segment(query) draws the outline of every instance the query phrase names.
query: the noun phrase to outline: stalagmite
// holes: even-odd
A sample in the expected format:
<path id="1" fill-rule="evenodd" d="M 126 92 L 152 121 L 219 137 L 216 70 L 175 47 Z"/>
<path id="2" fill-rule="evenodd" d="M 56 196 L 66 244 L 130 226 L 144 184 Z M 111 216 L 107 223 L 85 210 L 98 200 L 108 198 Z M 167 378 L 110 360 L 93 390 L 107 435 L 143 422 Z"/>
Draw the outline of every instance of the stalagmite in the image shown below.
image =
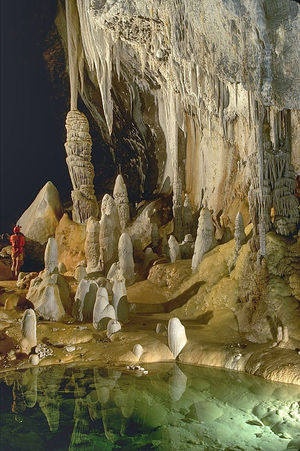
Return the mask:
<path id="1" fill-rule="evenodd" d="M 116 179 L 114 188 L 113 193 L 113 197 L 115 201 L 118 211 L 119 219 L 120 221 L 121 231 L 124 231 L 129 222 L 130 218 L 129 204 L 128 199 L 127 189 L 121 174 L 119 174 Z"/>
<path id="2" fill-rule="evenodd" d="M 129 284 L 133 283 L 135 276 L 134 271 L 133 248 L 131 239 L 128 234 L 124 232 L 120 237 L 118 245 L 118 251 L 120 270 L 128 285 Z"/>
<path id="3" fill-rule="evenodd" d="M 72 316 L 77 320 L 81 322 L 86 321 L 91 321 L 93 318 L 93 311 L 96 298 L 96 295 L 98 288 L 97 284 L 91 280 L 82 279 L 78 286 L 75 296 L 75 300 L 73 306 L 72 312 Z"/>
<path id="4" fill-rule="evenodd" d="M 93 327 L 98 330 L 105 330 L 110 319 L 116 319 L 115 311 L 113 306 L 109 304 L 108 294 L 106 288 L 100 287 L 97 292 L 96 299 L 93 310 Z"/>
<path id="5" fill-rule="evenodd" d="M 20 344 L 21 350 L 23 353 L 29 354 L 32 348 L 37 345 L 36 330 L 36 317 L 35 313 L 33 309 L 26 309 L 23 315 L 21 326 L 22 336 L 23 337 Z"/>
<path id="6" fill-rule="evenodd" d="M 235 251 L 237 255 L 238 253 L 245 241 L 246 237 L 244 229 L 244 223 L 242 214 L 238 211 L 235 221 L 235 229 L 234 233 L 235 245 Z"/>
<path id="7" fill-rule="evenodd" d="M 136 356 L 139 361 L 140 359 L 140 358 L 144 352 L 144 350 L 142 346 L 143 345 L 137 344 L 135 344 L 133 348 L 133 352 L 135 356 Z"/>
<path id="8" fill-rule="evenodd" d="M 78 265 L 75 269 L 75 273 L 74 276 L 76 280 L 76 281 L 80 282 L 82 279 L 86 278 L 87 274 L 86 267 L 82 265 Z"/>
<path id="9" fill-rule="evenodd" d="M 172 318 L 169 320 L 168 327 L 168 344 L 171 351 L 175 359 L 176 359 L 179 354 L 186 344 L 187 343 L 187 339 L 185 329 L 178 318 Z"/>
<path id="10" fill-rule="evenodd" d="M 71 194 L 73 203 L 73 209 L 72 213 L 73 221 L 80 223 L 85 223 L 90 216 L 98 217 L 98 206 L 94 191 L 93 178 L 94 180 L 94 169 L 91 160 L 91 150 L 92 144 L 89 132 L 89 124 L 84 114 L 76 110 L 68 112 L 66 122 L 67 136 L 67 140 L 65 144 L 67 155 L 66 159 L 73 187 L 73 190 Z"/>
<path id="11" fill-rule="evenodd" d="M 86 268 L 87 273 L 90 273 L 99 271 L 99 257 L 100 253 L 99 240 L 99 235 L 100 227 L 99 222 L 96 218 L 90 217 L 87 222 L 86 230 L 85 251 L 85 256 L 87 263 L 87 270 Z"/>
<path id="12" fill-rule="evenodd" d="M 194 251 L 194 247 L 195 247 L 193 238 L 191 234 L 186 234 L 183 241 L 179 246 L 180 248 L 181 258 L 183 259 L 187 259 L 192 258 Z"/>
<path id="13" fill-rule="evenodd" d="M 118 320 L 125 323 L 128 322 L 129 313 L 129 309 L 127 297 L 127 293 L 126 289 L 125 280 L 122 278 L 118 278 L 116 277 L 113 282 L 113 286 L 112 290 L 113 294 L 113 305 L 116 315 L 117 320 Z"/>
<path id="14" fill-rule="evenodd" d="M 193 214 L 189 196 L 188 194 L 185 194 L 184 202 L 183 207 L 183 212 L 182 216 L 183 220 L 183 233 L 185 237 L 188 234 L 193 234 L 194 230 L 193 229 Z"/>
<path id="15" fill-rule="evenodd" d="M 169 254 L 171 262 L 173 263 L 177 260 L 181 258 L 180 248 L 178 243 L 176 239 L 172 234 L 169 238 L 168 242 L 169 250 Z"/>
<path id="16" fill-rule="evenodd" d="M 58 270 L 59 274 L 63 274 L 68 271 L 67 270 L 67 269 L 64 263 L 63 262 L 59 262 L 58 265 Z"/>
<path id="17" fill-rule="evenodd" d="M 61 301 L 60 296 L 59 289 L 57 285 L 53 284 L 54 285 L 48 285 L 45 290 L 42 297 L 42 301 L 36 311 L 41 316 L 46 320 L 54 321 L 58 321 L 62 319 L 65 314 L 65 311 Z"/>
<path id="18" fill-rule="evenodd" d="M 111 319 L 108 323 L 107 328 L 107 335 L 109 339 L 114 333 L 115 333 L 121 330 L 121 327 L 120 323 L 116 320 Z"/>
<path id="19" fill-rule="evenodd" d="M 214 228 L 212 219 L 210 211 L 207 207 L 203 207 L 200 213 L 198 224 L 197 236 L 195 244 L 195 248 L 194 253 L 192 260 L 192 267 L 193 273 L 197 268 L 202 259 L 204 254 L 217 245 L 214 235 Z"/>
<path id="20" fill-rule="evenodd" d="M 58 254 L 57 243 L 55 238 L 49 238 L 46 247 L 44 256 L 45 268 L 45 269 L 48 274 L 52 274 L 56 269 L 57 271 L 58 263 Z"/>
<path id="21" fill-rule="evenodd" d="M 117 209 L 115 203 L 113 199 L 110 195 L 106 194 L 102 199 L 101 210 L 101 215 L 99 236 L 100 256 L 99 260 L 101 269 L 106 274 L 110 268 L 113 263 L 118 261 L 118 245 L 120 234 L 120 226 L 118 214 Z"/>

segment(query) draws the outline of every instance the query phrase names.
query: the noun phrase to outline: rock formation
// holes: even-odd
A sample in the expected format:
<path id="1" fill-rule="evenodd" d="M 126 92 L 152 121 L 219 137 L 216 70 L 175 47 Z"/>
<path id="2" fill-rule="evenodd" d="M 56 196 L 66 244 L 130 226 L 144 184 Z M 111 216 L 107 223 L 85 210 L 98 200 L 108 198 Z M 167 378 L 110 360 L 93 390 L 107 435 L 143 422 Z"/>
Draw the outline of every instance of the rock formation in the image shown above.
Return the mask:
<path id="1" fill-rule="evenodd" d="M 85 251 L 85 255 L 87 263 L 87 267 L 86 269 L 87 273 L 90 273 L 99 271 L 99 258 L 100 254 L 99 239 L 99 234 L 100 228 L 99 221 L 95 218 L 90 217 L 87 222 L 86 230 Z"/>
<path id="2" fill-rule="evenodd" d="M 64 263 L 67 269 L 68 270 L 73 269 L 80 263 L 85 259 L 85 255 L 84 250 L 86 235 L 86 228 L 84 224 L 80 224 L 75 222 L 70 219 L 66 212 L 61 219 L 58 225 L 55 233 L 55 237 L 57 242 L 58 248 L 58 260 Z"/>
<path id="3" fill-rule="evenodd" d="M 176 359 L 179 354 L 186 344 L 187 343 L 187 339 L 184 326 L 183 326 L 178 318 L 172 318 L 169 320 L 168 327 L 168 344 L 171 351 L 175 359 Z"/>
<path id="4" fill-rule="evenodd" d="M 22 233 L 28 238 L 41 244 L 47 243 L 48 238 L 54 235 L 55 231 L 63 212 L 58 191 L 52 182 L 48 181 L 40 191 L 33 202 L 23 214 L 17 222 L 22 228 Z"/>
<path id="5" fill-rule="evenodd" d="M 214 227 L 210 211 L 207 207 L 203 207 L 200 212 L 199 219 L 198 223 L 197 236 L 195 244 L 194 254 L 192 260 L 192 270 L 196 271 L 198 266 L 202 259 L 204 254 L 210 250 L 216 245 L 216 241 L 214 235 Z"/>
<path id="6" fill-rule="evenodd" d="M 101 269 L 106 274 L 114 262 L 118 261 L 118 245 L 120 234 L 120 226 L 118 212 L 115 203 L 113 199 L 110 195 L 106 194 L 102 199 L 101 210 L 101 215 L 99 236 L 100 256 L 99 260 Z"/>
<path id="7" fill-rule="evenodd" d="M 92 144 L 89 132 L 89 125 L 86 116 L 77 110 L 73 110 L 68 112 L 66 120 L 67 139 L 65 145 L 67 155 L 66 159 L 73 188 L 72 194 L 73 208 L 72 217 L 75 222 L 84 223 L 92 216 L 98 216 L 98 206 L 94 191 L 93 178 L 94 180 L 94 169 L 91 160 L 91 150 Z"/>
<path id="8" fill-rule="evenodd" d="M 139 361 L 141 357 L 144 352 L 144 350 L 142 346 L 143 345 L 137 344 L 135 344 L 133 348 L 133 352 L 135 356 L 136 356 Z"/>
<path id="9" fill-rule="evenodd" d="M 186 234 L 188 235 L 185 235 L 184 239 L 181 244 L 180 242 L 179 248 L 180 247 L 181 258 L 183 259 L 187 259 L 192 258 L 194 252 L 194 248 L 195 246 L 193 238 L 191 234 Z"/>
<path id="10" fill-rule="evenodd" d="M 76 266 L 75 270 L 74 277 L 76 280 L 76 281 L 80 282 L 81 280 L 86 278 L 87 274 L 86 267 L 80 264 L 81 265 Z"/>
<path id="11" fill-rule="evenodd" d="M 96 298 L 96 295 L 98 288 L 97 284 L 93 280 L 82 279 L 79 284 L 75 296 L 75 298 L 72 310 L 72 315 L 76 320 L 81 322 L 86 321 L 93 321 L 93 316 L 94 306 Z"/>
<path id="12" fill-rule="evenodd" d="M 58 272 L 58 254 L 57 243 L 55 239 L 56 238 L 49 238 L 46 247 L 44 256 L 45 268 L 46 273 L 50 275 L 51 274 L 55 272 L 55 271 Z"/>
<path id="13" fill-rule="evenodd" d="M 235 246 L 235 252 L 237 255 L 240 250 L 242 245 L 244 244 L 246 237 L 244 229 L 244 223 L 242 214 L 238 211 L 235 221 L 235 226 L 234 237 L 236 245 Z"/>
<path id="14" fill-rule="evenodd" d="M 182 215 L 183 221 L 183 233 L 185 237 L 188 234 L 193 234 L 194 232 L 193 218 L 193 214 L 189 196 L 188 194 L 185 194 L 183 206 L 183 211 Z"/>
<path id="15" fill-rule="evenodd" d="M 106 330 L 108 323 L 111 319 L 116 319 L 115 311 L 113 306 L 109 304 L 107 289 L 100 287 L 97 292 L 93 312 L 93 327 L 98 330 Z"/>
<path id="16" fill-rule="evenodd" d="M 37 307 L 36 311 L 43 319 L 53 321 L 60 321 L 63 317 L 65 315 L 65 311 L 60 298 L 60 294 L 59 289 L 57 285 L 53 283 L 52 285 L 47 285 L 43 293 L 40 305 Z"/>
<path id="17" fill-rule="evenodd" d="M 109 339 L 114 333 L 115 333 L 121 330 L 121 326 L 119 322 L 116 320 L 111 319 L 108 323 L 107 328 L 107 335 Z"/>
<path id="18" fill-rule="evenodd" d="M 120 237 L 118 245 L 118 253 L 120 270 L 127 284 L 133 283 L 135 275 L 134 271 L 133 248 L 130 236 L 124 232 Z"/>
<path id="19" fill-rule="evenodd" d="M 116 315 L 116 319 L 124 323 L 128 322 L 129 314 L 129 308 L 127 298 L 127 293 L 124 278 L 116 276 L 113 281 L 113 286 L 112 290 L 113 296 L 113 305 Z"/>
<path id="20" fill-rule="evenodd" d="M 113 193 L 113 197 L 115 201 L 117 207 L 120 223 L 122 233 L 129 223 L 130 215 L 128 197 L 126 186 L 124 182 L 123 178 L 121 174 L 119 174 L 116 179 L 114 188 Z"/>
<path id="21" fill-rule="evenodd" d="M 178 243 L 176 239 L 172 234 L 169 238 L 168 242 L 169 252 L 170 259 L 172 263 L 181 258 L 180 248 Z"/>
<path id="22" fill-rule="evenodd" d="M 23 337 L 20 344 L 21 351 L 27 354 L 29 354 L 32 348 L 37 345 L 36 328 L 36 317 L 35 313 L 33 309 L 26 309 L 23 315 L 21 326 L 22 336 Z"/>

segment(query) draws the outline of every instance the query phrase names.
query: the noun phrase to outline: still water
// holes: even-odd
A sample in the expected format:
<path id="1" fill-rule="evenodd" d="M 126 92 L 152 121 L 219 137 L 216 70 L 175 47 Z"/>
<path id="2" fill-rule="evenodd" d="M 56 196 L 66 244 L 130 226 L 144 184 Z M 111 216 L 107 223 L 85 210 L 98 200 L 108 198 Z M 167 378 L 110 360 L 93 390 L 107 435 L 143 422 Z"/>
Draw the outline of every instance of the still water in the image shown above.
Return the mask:
<path id="1" fill-rule="evenodd" d="M 260 450 L 265 451 L 298 450 L 300 446 L 300 403 L 298 386 L 269 383 L 258 378 L 224 370 L 168 364 L 147 365 L 148 375 L 104 369 L 96 367 L 59 366 L 30 369 L 0 376 L 0 449 L 4 451 L 17 450 L 31 451 L 94 450 L 104 451 L 113 450 L 193 450 L 197 451 L 224 450 Z"/>

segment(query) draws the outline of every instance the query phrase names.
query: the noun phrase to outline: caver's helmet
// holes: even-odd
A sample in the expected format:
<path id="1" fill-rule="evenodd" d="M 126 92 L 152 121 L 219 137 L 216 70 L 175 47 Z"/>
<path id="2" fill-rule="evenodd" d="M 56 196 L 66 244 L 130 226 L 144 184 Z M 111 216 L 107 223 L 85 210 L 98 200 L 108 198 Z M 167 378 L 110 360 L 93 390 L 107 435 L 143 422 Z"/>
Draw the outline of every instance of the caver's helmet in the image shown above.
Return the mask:
<path id="1" fill-rule="evenodd" d="M 14 227 L 13 230 L 14 233 L 20 233 L 20 231 L 21 227 L 17 225 L 17 226 Z"/>

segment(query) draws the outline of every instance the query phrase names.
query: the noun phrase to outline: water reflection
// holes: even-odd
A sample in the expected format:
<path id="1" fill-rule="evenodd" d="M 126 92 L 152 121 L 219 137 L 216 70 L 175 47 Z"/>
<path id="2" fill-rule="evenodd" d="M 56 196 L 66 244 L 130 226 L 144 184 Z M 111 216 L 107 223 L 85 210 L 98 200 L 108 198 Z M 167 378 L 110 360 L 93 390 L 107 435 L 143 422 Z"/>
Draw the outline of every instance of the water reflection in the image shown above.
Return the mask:
<path id="1" fill-rule="evenodd" d="M 149 376 L 140 376 L 101 368 L 62 366 L 34 368 L 7 375 L 1 379 L 0 448 L 7 450 L 27 450 L 33 447 L 37 450 L 166 450 L 254 450 L 261 449 L 265 451 L 298 450 L 300 445 L 300 418 L 299 387 L 268 383 L 260 379 L 217 369 L 164 364 L 148 366 Z"/>

